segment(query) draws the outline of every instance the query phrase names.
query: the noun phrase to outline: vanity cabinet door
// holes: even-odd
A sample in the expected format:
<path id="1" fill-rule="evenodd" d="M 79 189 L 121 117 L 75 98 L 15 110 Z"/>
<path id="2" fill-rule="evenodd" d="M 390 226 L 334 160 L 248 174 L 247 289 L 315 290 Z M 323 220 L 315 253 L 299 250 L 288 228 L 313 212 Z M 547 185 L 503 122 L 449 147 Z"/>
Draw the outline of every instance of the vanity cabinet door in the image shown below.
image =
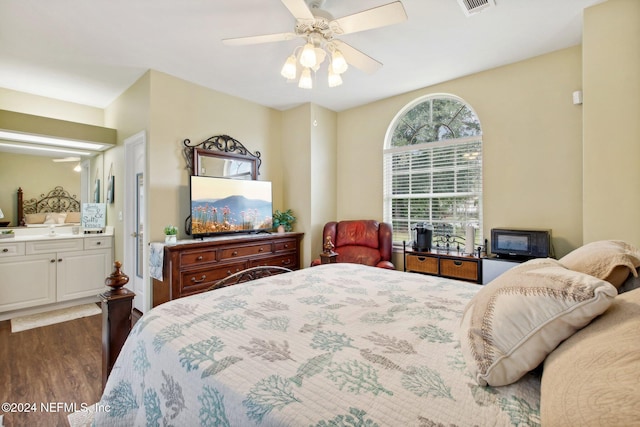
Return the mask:
<path id="1" fill-rule="evenodd" d="M 0 258 L 0 312 L 48 304 L 56 302 L 56 253 L 31 255 Z"/>
<path id="2" fill-rule="evenodd" d="M 111 249 L 104 249 L 100 250 L 92 250 L 65 252 L 58 253 L 57 263 L 57 301 L 71 300 L 85 297 L 94 296 L 106 290 L 104 282 L 106 277 L 109 276 L 112 262 L 112 253 Z"/>

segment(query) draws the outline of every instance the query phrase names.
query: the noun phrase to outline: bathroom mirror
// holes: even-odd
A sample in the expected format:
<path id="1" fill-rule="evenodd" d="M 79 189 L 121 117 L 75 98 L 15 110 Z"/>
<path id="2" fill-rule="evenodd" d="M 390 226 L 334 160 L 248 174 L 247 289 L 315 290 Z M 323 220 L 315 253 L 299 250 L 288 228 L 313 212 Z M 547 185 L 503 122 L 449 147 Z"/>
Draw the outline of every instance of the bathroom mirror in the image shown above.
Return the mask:
<path id="1" fill-rule="evenodd" d="M 183 151 L 191 175 L 201 176 L 224 177 L 236 179 L 256 180 L 259 174 L 259 167 L 261 163 L 261 153 L 257 151 L 253 153 L 246 149 L 242 143 L 227 135 L 212 136 L 199 144 L 193 144 L 187 139 L 183 141 L 184 146 Z"/>

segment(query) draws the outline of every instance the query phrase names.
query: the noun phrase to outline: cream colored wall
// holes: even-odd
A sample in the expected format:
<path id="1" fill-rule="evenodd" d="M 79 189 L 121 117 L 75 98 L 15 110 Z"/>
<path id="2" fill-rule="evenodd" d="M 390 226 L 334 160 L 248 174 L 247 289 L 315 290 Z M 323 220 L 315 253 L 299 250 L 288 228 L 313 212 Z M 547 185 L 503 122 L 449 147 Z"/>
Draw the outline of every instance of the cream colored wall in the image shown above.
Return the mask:
<path id="1" fill-rule="evenodd" d="M 124 224 L 119 215 L 122 212 L 125 219 L 124 205 L 125 179 L 125 157 L 124 141 L 139 132 L 148 130 L 150 118 L 150 72 L 147 72 L 105 109 L 105 122 L 108 127 L 118 128 L 118 145 L 104 153 L 104 172 L 105 184 L 110 172 L 114 177 L 115 185 L 114 204 L 107 204 L 107 224 L 114 226 L 115 254 L 115 260 L 124 261 Z M 127 271 L 133 271 L 131 266 L 122 266 Z M 145 235 L 145 244 L 150 240 Z M 106 185 L 104 191 L 106 196 Z M 147 168 L 149 167 L 147 158 Z"/>
<path id="2" fill-rule="evenodd" d="M 148 138 L 149 182 L 149 223 L 148 234 L 152 240 L 163 240 L 163 226 L 174 223 L 179 229 L 179 237 L 184 238 L 184 222 L 189 214 L 188 171 L 182 154 L 183 140 L 187 138 L 193 142 L 198 143 L 214 135 L 227 134 L 240 141 L 252 152 L 260 151 L 262 160 L 259 179 L 273 181 L 274 209 L 283 207 L 283 183 L 281 149 L 281 112 L 200 86 L 157 71 L 150 71 L 150 122 Z"/>
<path id="3" fill-rule="evenodd" d="M 316 105 L 311 105 L 311 185 L 310 191 L 311 199 L 311 215 L 309 227 L 305 230 L 310 248 L 309 258 L 305 258 L 305 266 L 309 265 L 312 259 L 316 259 L 322 250 L 323 242 L 322 229 L 327 222 L 335 220 L 337 212 L 336 198 L 337 180 L 336 173 L 337 167 L 336 163 L 337 153 L 337 120 L 338 114 L 332 111 Z"/>
<path id="4" fill-rule="evenodd" d="M 311 223 L 313 215 L 311 200 L 311 184 L 312 180 L 311 165 L 311 142 L 312 138 L 311 131 L 311 118 L 312 104 L 305 104 L 282 113 L 282 129 L 283 127 L 281 154 L 282 161 L 284 200 L 281 209 L 291 209 L 297 218 L 294 227 L 294 231 L 307 233 L 312 227 Z M 302 251 L 301 262 L 305 267 L 311 260 L 311 237 L 306 233 L 302 243 Z"/>
<path id="5" fill-rule="evenodd" d="M 22 113 L 46 117 L 99 126 L 105 126 L 104 121 L 104 110 L 100 108 L 92 107 L 44 97 L 16 91 L 4 88 L 0 88 L 0 109 L 9 110 Z"/>
<path id="6" fill-rule="evenodd" d="M 581 88 L 581 48 L 577 46 L 390 98 L 340 113 L 338 117 L 338 138 L 340 149 L 338 160 L 338 183 L 350 183 L 338 186 L 338 219 L 367 218 L 381 220 L 383 216 L 383 194 L 382 153 L 385 134 L 396 113 L 414 99 L 428 94 L 445 93 L 456 95 L 465 100 L 478 114 L 483 131 L 484 191 L 484 236 L 488 236 L 490 229 L 498 226 L 552 228 L 556 253 L 561 256 L 582 243 L 582 128 L 582 108 L 572 104 L 572 92 Z"/>
<path id="7" fill-rule="evenodd" d="M 637 222 L 640 209 L 640 193 L 637 189 L 640 182 L 640 169 L 637 164 L 640 159 L 640 0 L 610 0 L 586 10 L 584 16 L 583 50 L 584 80 L 584 242 L 606 239 L 622 239 L 640 246 L 640 227 Z"/>
<path id="8" fill-rule="evenodd" d="M 46 194 L 58 185 L 62 187 L 80 200 L 80 173 L 73 170 L 77 163 L 56 163 L 49 157 L 1 152 L 0 157 L 0 205 L 5 217 L 2 221 L 10 220 L 12 226 L 16 226 L 18 222 L 17 211 L 17 191 L 20 186 L 24 192 L 24 199 L 39 198 L 41 194 Z"/>

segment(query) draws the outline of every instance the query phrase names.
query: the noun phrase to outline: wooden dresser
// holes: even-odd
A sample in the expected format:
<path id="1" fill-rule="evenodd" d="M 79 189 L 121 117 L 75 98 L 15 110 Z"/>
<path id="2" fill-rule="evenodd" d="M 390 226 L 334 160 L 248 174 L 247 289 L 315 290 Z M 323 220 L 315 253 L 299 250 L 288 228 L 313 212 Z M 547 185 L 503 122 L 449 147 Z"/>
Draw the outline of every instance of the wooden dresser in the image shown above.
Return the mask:
<path id="1" fill-rule="evenodd" d="M 239 271 L 252 267 L 265 265 L 285 267 L 294 270 L 300 268 L 300 243 L 304 233 L 275 233 L 265 234 L 224 236 L 202 240 L 184 241 L 164 247 L 163 280 L 153 279 L 153 306 L 175 299 L 205 291 L 217 281 Z"/>
<path id="2" fill-rule="evenodd" d="M 482 283 L 482 259 L 476 256 L 434 251 L 424 252 L 417 252 L 406 248 L 404 255 L 405 257 L 405 271 L 415 272 L 456 279 L 471 281 L 477 283 Z"/>

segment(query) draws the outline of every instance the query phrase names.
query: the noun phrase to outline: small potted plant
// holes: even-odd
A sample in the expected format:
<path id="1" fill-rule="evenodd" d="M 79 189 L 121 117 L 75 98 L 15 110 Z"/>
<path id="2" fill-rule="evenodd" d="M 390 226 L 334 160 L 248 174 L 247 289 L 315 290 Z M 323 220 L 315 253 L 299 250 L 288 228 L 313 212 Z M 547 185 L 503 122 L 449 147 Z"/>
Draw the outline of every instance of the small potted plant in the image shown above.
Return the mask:
<path id="1" fill-rule="evenodd" d="M 172 225 L 169 225 L 164 228 L 165 239 L 165 243 L 176 243 L 177 237 L 177 233 L 178 231 L 176 227 Z"/>
<path id="2" fill-rule="evenodd" d="M 273 216 L 273 224 L 274 228 L 276 228 L 279 233 L 292 231 L 292 224 L 296 221 L 296 217 L 293 214 L 292 210 L 288 209 L 287 211 L 283 212 L 276 210 Z"/>

